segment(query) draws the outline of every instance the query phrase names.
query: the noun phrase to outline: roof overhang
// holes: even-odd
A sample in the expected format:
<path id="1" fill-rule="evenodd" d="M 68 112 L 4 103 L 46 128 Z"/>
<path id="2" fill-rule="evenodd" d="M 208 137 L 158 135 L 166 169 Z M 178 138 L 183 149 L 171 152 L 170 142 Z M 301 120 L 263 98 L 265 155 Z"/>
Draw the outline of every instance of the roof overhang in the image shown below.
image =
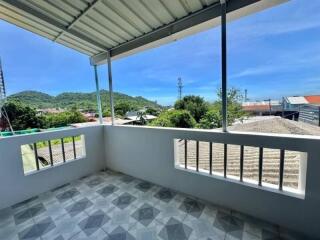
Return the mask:
<path id="1" fill-rule="evenodd" d="M 117 59 L 170 42 L 175 41 L 184 37 L 220 25 L 221 0 L 187 0 L 183 1 L 173 0 L 150 0 L 146 1 L 132 0 L 111 1 L 103 0 L 84 0 L 70 1 L 62 0 L 56 1 L 36 0 L 0 0 L 0 18 L 21 27 L 90 56 L 90 61 L 93 66 L 105 63 L 109 52 L 112 59 Z M 289 0 L 227 0 L 227 20 L 231 21 L 276 5 Z"/>
<path id="2" fill-rule="evenodd" d="M 112 59 L 116 59 L 128 56 L 142 51 L 160 46 L 164 44 L 176 41 L 180 39 L 194 34 L 220 25 L 221 21 L 220 17 L 221 13 L 221 7 L 219 2 L 213 5 L 176 21 L 161 28 L 155 30 L 138 38 L 111 49 L 110 50 L 110 55 Z M 288 1 L 290 0 L 228 0 L 227 9 L 227 21 L 229 22 L 237 19 L 263 10 Z M 106 63 L 108 54 L 104 52 L 91 57 L 90 61 L 92 65 L 97 65 Z"/>

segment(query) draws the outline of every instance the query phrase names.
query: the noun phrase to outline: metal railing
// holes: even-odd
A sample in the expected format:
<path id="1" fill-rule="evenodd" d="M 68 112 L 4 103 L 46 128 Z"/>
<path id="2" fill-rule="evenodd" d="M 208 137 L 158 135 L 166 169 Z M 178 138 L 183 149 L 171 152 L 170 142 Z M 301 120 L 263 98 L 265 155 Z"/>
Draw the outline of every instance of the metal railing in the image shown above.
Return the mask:
<path id="1" fill-rule="evenodd" d="M 302 106 L 300 110 L 299 111 L 299 121 L 306 122 L 310 124 L 317 125 L 315 126 L 320 126 L 320 108 L 319 106 L 305 105 L 307 106 Z"/>
<path id="2" fill-rule="evenodd" d="M 71 136 L 65 137 L 58 139 L 52 139 L 45 141 L 40 141 L 29 144 L 25 144 L 21 146 L 22 159 L 25 173 L 30 171 L 35 170 L 39 171 L 42 167 L 53 166 L 59 163 L 64 163 L 68 161 L 77 159 L 78 158 L 84 157 L 84 135 L 78 135 L 76 136 Z M 30 161 L 34 156 L 34 164 Z"/>
<path id="3" fill-rule="evenodd" d="M 182 165 L 181 160 L 179 164 L 184 166 L 184 169 L 192 170 L 198 172 L 201 170 L 207 170 L 208 175 L 213 175 L 215 170 L 213 167 L 214 160 L 213 159 L 214 154 L 213 147 L 214 142 L 205 142 L 201 141 L 201 144 L 208 144 L 209 147 L 208 152 L 208 160 L 209 169 L 201 168 L 199 164 L 200 149 L 199 144 L 200 141 L 183 139 L 178 139 L 178 143 L 183 143 L 183 149 L 184 161 Z M 279 152 L 278 159 L 279 172 L 277 173 L 278 179 L 278 189 L 282 191 L 284 186 L 285 158 L 286 149 L 271 149 Z M 257 185 L 262 186 L 265 182 L 263 181 L 264 159 L 264 149 L 266 148 L 259 146 L 261 147 L 256 147 L 258 150 L 258 154 L 257 158 L 258 164 L 258 174 Z M 238 161 L 239 159 L 239 176 L 238 180 L 241 182 L 245 181 L 244 178 L 244 171 L 245 147 L 247 146 L 241 145 L 237 145 L 231 144 L 234 146 L 239 146 Z M 220 174 L 225 178 L 229 178 L 228 169 L 228 148 L 229 144 L 225 143 L 216 143 L 222 145 L 221 148 L 223 152 L 223 157 L 221 157 L 221 161 L 223 166 L 223 173 Z M 188 160 L 190 155 L 194 155 L 195 152 L 195 163 L 189 164 Z M 190 149 L 190 142 L 195 142 L 192 149 Z"/>

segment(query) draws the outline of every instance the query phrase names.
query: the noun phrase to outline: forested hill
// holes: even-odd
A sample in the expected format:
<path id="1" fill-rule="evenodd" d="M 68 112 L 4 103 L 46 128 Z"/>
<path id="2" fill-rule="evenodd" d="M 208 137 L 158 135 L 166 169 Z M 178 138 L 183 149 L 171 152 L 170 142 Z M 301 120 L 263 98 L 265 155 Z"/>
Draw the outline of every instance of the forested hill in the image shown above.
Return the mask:
<path id="1" fill-rule="evenodd" d="M 19 101 L 35 108 L 43 109 L 44 108 L 70 108 L 74 106 L 80 109 L 89 109 L 96 110 L 96 92 L 89 93 L 69 92 L 62 93 L 56 96 L 52 96 L 42 92 L 34 91 L 23 91 L 18 93 L 8 96 L 8 100 L 19 100 Z M 146 99 L 142 97 L 133 97 L 122 93 L 114 92 L 114 100 L 115 104 L 122 102 L 128 102 L 132 107 L 137 108 L 147 107 L 162 108 L 157 103 Z M 103 107 L 108 107 L 105 105 L 109 105 L 109 92 L 105 90 L 101 90 L 101 99 Z"/>

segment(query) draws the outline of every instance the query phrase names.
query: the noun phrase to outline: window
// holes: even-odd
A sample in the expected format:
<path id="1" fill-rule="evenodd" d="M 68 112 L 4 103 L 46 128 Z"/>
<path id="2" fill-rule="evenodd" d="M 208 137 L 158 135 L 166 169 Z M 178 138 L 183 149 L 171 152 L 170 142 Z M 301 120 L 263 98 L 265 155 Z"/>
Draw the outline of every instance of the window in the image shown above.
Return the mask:
<path id="1" fill-rule="evenodd" d="M 21 150 L 24 173 L 35 171 L 51 166 L 52 166 L 73 160 L 85 157 L 85 139 L 84 135 L 78 135 L 76 136 L 72 136 L 66 137 L 59 139 L 51 139 L 53 140 L 34 142 L 36 143 L 25 144 L 21 146 Z"/>

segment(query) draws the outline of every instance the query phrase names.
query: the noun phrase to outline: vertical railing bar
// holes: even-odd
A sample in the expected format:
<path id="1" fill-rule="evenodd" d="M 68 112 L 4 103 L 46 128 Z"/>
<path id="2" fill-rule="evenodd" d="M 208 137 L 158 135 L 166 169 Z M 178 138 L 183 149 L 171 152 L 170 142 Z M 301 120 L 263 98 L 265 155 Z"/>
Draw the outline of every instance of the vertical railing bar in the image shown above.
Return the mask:
<path id="1" fill-rule="evenodd" d="M 283 181 L 284 169 L 284 165 L 285 151 L 286 150 L 282 149 L 280 151 L 280 162 L 279 177 L 279 190 L 283 190 Z"/>
<path id="2" fill-rule="evenodd" d="M 262 186 L 262 179 L 263 163 L 263 147 L 259 147 L 259 186 Z"/>
<path id="3" fill-rule="evenodd" d="M 63 158 L 63 162 L 66 162 L 65 151 L 64 145 L 64 141 L 62 137 L 61 139 L 62 153 Z"/>
<path id="4" fill-rule="evenodd" d="M 39 167 L 39 163 L 38 154 L 37 147 L 36 143 L 33 144 L 35 156 L 36 166 L 37 170 L 41 169 Z"/>
<path id="5" fill-rule="evenodd" d="M 187 169 L 187 156 L 188 158 L 187 152 L 188 148 L 187 150 L 187 139 L 185 139 L 184 142 L 185 156 L 185 169 Z"/>
<path id="6" fill-rule="evenodd" d="M 224 176 L 226 179 L 227 175 L 227 144 L 224 144 Z"/>
<path id="7" fill-rule="evenodd" d="M 244 159 L 244 147 L 242 144 L 240 147 L 240 180 L 242 183 L 243 179 L 243 175 Z"/>
<path id="8" fill-rule="evenodd" d="M 213 156 L 212 151 L 212 142 L 209 143 L 209 149 L 210 147 L 209 152 L 209 170 L 210 168 L 209 173 L 210 174 L 212 175 L 212 160 Z"/>
<path id="9" fill-rule="evenodd" d="M 49 148 L 50 162 L 51 166 L 53 166 L 53 158 L 52 149 L 51 142 L 49 139 L 48 144 Z"/>
<path id="10" fill-rule="evenodd" d="M 77 155 L 76 157 L 76 153 L 75 140 L 75 136 L 72 136 L 73 150 L 74 155 L 74 159 L 76 159 Z"/>
<path id="11" fill-rule="evenodd" d="M 199 141 L 196 141 L 196 171 L 199 171 Z"/>

